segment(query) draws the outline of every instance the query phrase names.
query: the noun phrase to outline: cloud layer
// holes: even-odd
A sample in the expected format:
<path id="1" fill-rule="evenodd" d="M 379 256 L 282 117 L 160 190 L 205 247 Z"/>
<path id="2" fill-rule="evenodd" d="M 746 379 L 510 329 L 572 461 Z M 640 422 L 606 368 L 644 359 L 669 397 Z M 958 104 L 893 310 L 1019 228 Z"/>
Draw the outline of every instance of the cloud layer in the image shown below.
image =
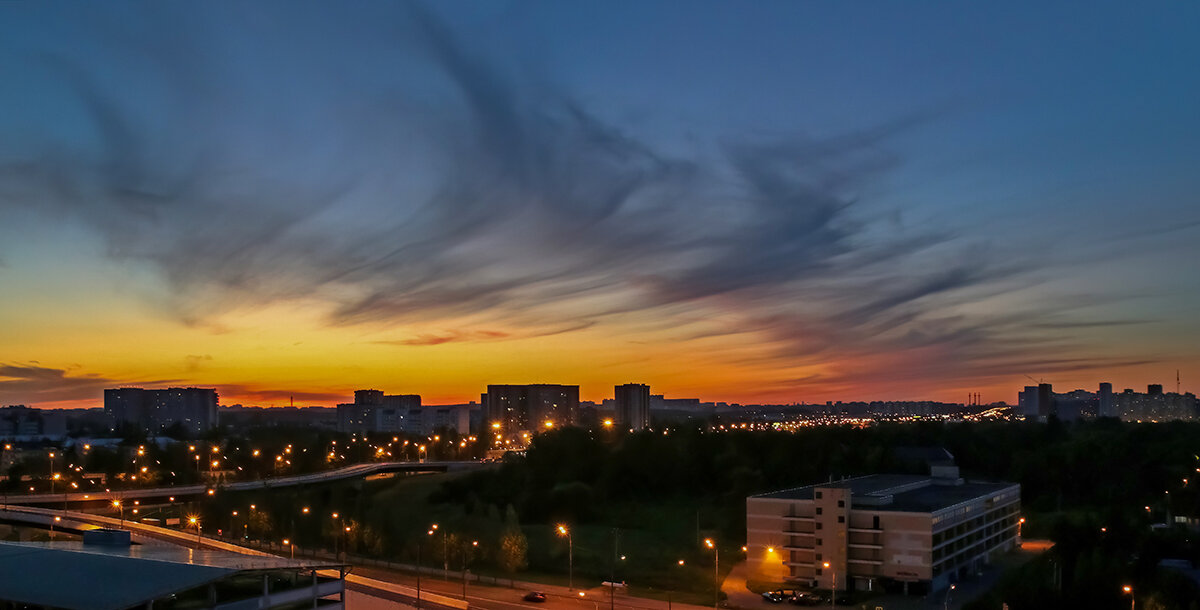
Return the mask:
<path id="1" fill-rule="evenodd" d="M 1046 327 L 1065 307 L 1046 305 L 1014 315 L 972 306 L 1033 281 L 1032 265 L 966 239 L 948 227 L 909 227 L 864 197 L 904 159 L 889 149 L 893 139 L 932 118 L 901 118 L 839 136 L 712 134 L 690 155 L 669 154 L 651 138 L 605 118 L 566 92 L 492 62 L 420 5 L 378 7 L 330 20 L 314 9 L 281 16 L 250 4 L 237 22 L 190 7 L 158 7 L 134 20 L 97 13 L 92 38 L 71 45 L 62 39 L 6 51 L 5 65 L 34 65 L 32 87 L 60 99 L 66 118 L 17 116 L 31 130 L 0 122 L 0 210 L 33 206 L 79 219 L 104 239 L 109 257 L 159 271 L 167 286 L 163 305 L 186 323 L 203 323 L 218 314 L 301 299 L 325 302 L 329 326 L 380 326 L 470 318 L 482 326 L 380 341 L 409 346 L 516 338 L 605 324 L 678 331 L 679 341 L 752 332 L 763 346 L 749 361 L 775 368 L 856 361 L 790 384 L 851 383 L 859 377 L 982 377 L 1026 371 L 1038 350 L 1068 347 L 1070 326 Z M 38 383 L 53 371 L 14 370 L 5 384 Z M 1107 363 L 1050 358 L 1036 364 L 1042 371 Z M 57 382 L 70 389 L 107 383 L 107 379 L 70 379 L 58 371 Z M 183 32 L 153 27 L 164 19 L 190 25 Z"/>

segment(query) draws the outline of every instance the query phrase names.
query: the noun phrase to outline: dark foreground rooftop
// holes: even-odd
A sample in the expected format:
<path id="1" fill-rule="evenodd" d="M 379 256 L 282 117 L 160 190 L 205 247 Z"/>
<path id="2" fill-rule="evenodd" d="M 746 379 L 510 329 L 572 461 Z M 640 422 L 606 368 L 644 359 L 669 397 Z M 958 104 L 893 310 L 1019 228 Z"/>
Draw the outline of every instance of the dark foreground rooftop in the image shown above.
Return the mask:
<path id="1" fill-rule="evenodd" d="M 219 551 L 190 549 L 172 546 L 138 545 L 119 547 L 88 545 L 78 542 L 22 543 L 0 542 L 0 593 L 0 600 L 48 607 L 105 610 L 123 609 L 179 594 L 210 584 L 219 583 L 223 591 L 236 595 L 238 589 L 261 591 L 262 576 L 271 572 L 290 573 L 309 572 L 319 568 L 337 569 L 338 564 L 311 564 L 274 557 L 252 556 Z"/>

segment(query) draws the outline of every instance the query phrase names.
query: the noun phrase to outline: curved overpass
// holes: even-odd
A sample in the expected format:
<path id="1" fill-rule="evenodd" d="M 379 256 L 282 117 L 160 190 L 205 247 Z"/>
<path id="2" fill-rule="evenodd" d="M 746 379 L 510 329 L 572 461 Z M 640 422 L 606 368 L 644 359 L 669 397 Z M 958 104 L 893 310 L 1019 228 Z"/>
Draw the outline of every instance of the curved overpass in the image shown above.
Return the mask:
<path id="1" fill-rule="evenodd" d="M 401 472 L 444 472 L 477 469 L 488 465 L 473 461 L 433 461 L 429 462 L 381 462 L 358 464 L 333 470 L 309 474 L 270 478 L 250 481 L 241 481 L 216 485 L 217 489 L 228 491 L 245 491 L 286 487 L 357 478 L 378 474 Z M 213 486 L 205 484 L 93 492 L 50 493 L 10 495 L 4 496 L 3 505 L 41 505 L 64 506 L 71 504 L 87 504 L 102 505 L 115 500 L 143 500 L 172 497 L 181 498 L 204 495 Z"/>

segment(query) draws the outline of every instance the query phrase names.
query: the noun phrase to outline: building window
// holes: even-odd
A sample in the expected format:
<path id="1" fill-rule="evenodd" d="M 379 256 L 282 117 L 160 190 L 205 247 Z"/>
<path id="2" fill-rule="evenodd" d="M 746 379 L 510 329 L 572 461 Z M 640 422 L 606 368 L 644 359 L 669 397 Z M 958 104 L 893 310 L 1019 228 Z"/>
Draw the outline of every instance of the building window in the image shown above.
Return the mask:
<path id="1" fill-rule="evenodd" d="M 838 500 L 837 505 L 840 508 L 844 508 L 845 506 L 845 501 L 843 500 Z"/>
<path id="2" fill-rule="evenodd" d="M 823 575 L 822 574 L 822 568 L 817 568 L 815 572 L 817 576 Z"/>
<path id="3" fill-rule="evenodd" d="M 820 522 L 816 522 L 816 529 L 818 530 L 823 529 L 823 524 Z"/>
<path id="4" fill-rule="evenodd" d="M 823 510 L 822 507 L 818 507 L 815 509 L 816 513 L 815 514 L 819 515 L 823 514 Z"/>
<path id="5" fill-rule="evenodd" d="M 816 491 L 815 494 L 815 498 L 819 500 L 823 498 L 823 492 L 821 491 Z"/>
<path id="6" fill-rule="evenodd" d="M 839 515 L 837 519 L 838 523 L 844 523 L 845 521 L 845 517 L 840 515 Z"/>
<path id="7" fill-rule="evenodd" d="M 815 556 L 815 560 L 818 561 L 822 561 L 823 558 L 821 553 L 816 553 Z"/>
<path id="8" fill-rule="evenodd" d="M 816 546 L 822 546 L 823 544 L 823 539 L 819 538 L 817 538 L 816 541 Z"/>

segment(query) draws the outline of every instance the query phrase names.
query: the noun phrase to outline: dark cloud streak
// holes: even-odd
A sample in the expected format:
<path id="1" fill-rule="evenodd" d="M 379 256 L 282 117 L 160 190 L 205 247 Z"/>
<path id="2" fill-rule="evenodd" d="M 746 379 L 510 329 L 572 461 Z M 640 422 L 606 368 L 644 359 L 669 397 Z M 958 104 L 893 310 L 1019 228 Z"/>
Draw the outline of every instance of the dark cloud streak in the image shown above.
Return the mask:
<path id="1" fill-rule="evenodd" d="M 374 72 L 337 74 L 291 40 L 264 41 L 297 64 L 283 76 L 262 73 L 265 84 L 249 83 L 241 66 L 221 62 L 223 36 L 199 25 L 190 35 L 171 40 L 135 27 L 112 37 L 143 42 L 112 51 L 129 61 L 129 47 L 156 58 L 156 68 L 131 76 L 138 91 L 165 89 L 177 107 L 160 108 L 148 119 L 122 81 L 104 78 L 93 59 L 57 49 L 46 67 L 70 87 L 98 136 L 95 147 L 56 141 L 42 154 L 0 168 L 0 208 L 36 198 L 53 200 L 97 229 L 116 259 L 147 263 L 161 272 L 172 290 L 168 305 L 185 321 L 202 322 L 216 313 L 313 296 L 331 302 L 329 324 L 348 325 L 432 320 L 457 315 L 482 315 L 542 335 L 648 310 L 737 314 L 727 333 L 758 332 L 779 345 L 771 357 L 783 363 L 882 351 L 939 348 L 942 365 L 960 370 L 997 359 L 987 351 L 1021 322 L 958 318 L 950 311 L 972 290 L 1014 278 L 1023 268 L 954 243 L 956 235 L 935 229 L 906 231 L 859 201 L 861 190 L 902 161 L 886 150 L 890 139 L 932 118 L 919 116 L 832 138 L 732 136 L 715 146 L 722 153 L 716 161 L 669 157 L 561 92 L 525 87 L 474 52 L 431 12 L 413 3 L 347 28 L 376 53 Z M 411 346 L 503 338 L 467 330 L 390 341 Z M 554 306 L 615 293 L 628 297 L 620 306 L 604 301 L 559 313 Z M 423 60 L 420 71 L 438 78 L 406 89 L 407 74 L 394 66 L 410 66 Z M 292 34 L 299 41 L 314 24 L 301 20 Z M 253 98 L 274 84 L 282 90 L 277 97 Z M 361 104 L 371 95 L 394 102 L 386 104 Z M 661 324 L 679 324 L 672 313 Z"/>

